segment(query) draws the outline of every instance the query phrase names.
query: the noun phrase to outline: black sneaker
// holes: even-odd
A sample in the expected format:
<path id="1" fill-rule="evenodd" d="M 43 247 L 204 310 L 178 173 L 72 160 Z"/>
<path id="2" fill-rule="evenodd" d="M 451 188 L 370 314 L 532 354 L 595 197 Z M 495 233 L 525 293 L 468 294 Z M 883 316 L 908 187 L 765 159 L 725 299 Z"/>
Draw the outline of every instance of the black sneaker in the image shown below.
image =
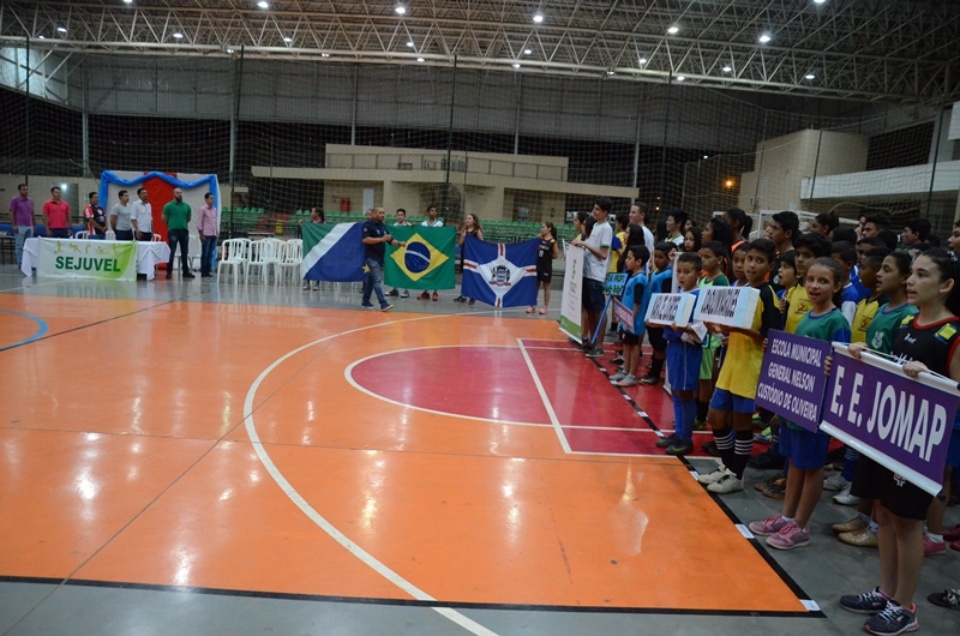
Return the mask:
<path id="1" fill-rule="evenodd" d="M 778 453 L 774 453 L 771 448 L 763 453 L 751 457 L 748 461 L 748 465 L 753 468 L 763 470 L 779 470 L 783 468 L 785 464 L 785 458 Z"/>
<path id="2" fill-rule="evenodd" d="M 715 457 L 720 457 L 720 453 L 715 441 L 708 441 L 701 444 L 701 449 L 709 455 Z"/>
<path id="3" fill-rule="evenodd" d="M 640 384 L 648 385 L 652 385 L 657 384 L 661 382 L 661 378 L 652 374 L 653 373 L 648 373 L 639 380 Z"/>
<path id="4" fill-rule="evenodd" d="M 661 448 L 668 448 L 674 445 L 682 442 L 681 438 L 675 433 L 669 435 L 658 439 L 655 443 L 656 447 Z"/>
<path id="5" fill-rule="evenodd" d="M 603 348 L 597 347 L 592 349 L 591 349 L 586 353 L 586 357 L 591 358 L 598 358 L 603 357 L 604 353 Z"/>
<path id="6" fill-rule="evenodd" d="M 399 292 L 397 289 L 393 289 L 387 294 L 390 296 L 395 297 L 399 296 Z"/>
<path id="7" fill-rule="evenodd" d="M 683 456 L 689 453 L 693 452 L 694 448 L 692 443 L 681 439 L 680 441 L 666 449 L 666 454 L 674 456 Z"/>

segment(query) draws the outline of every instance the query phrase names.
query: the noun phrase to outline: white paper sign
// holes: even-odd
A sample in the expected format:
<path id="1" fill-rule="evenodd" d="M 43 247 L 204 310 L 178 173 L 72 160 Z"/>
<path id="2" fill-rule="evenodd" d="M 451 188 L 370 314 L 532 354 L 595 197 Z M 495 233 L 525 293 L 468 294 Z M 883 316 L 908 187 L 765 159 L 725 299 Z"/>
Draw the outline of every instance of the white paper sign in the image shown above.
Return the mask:
<path id="1" fill-rule="evenodd" d="M 696 298 L 693 294 L 659 294 L 652 294 L 645 321 L 652 324 L 670 326 L 675 324 L 679 327 L 686 327 L 689 323 L 693 311 Z"/>
<path id="2" fill-rule="evenodd" d="M 747 329 L 752 327 L 759 296 L 759 290 L 751 287 L 705 287 L 700 290 L 700 301 L 697 305 L 694 318 L 699 321 Z"/>

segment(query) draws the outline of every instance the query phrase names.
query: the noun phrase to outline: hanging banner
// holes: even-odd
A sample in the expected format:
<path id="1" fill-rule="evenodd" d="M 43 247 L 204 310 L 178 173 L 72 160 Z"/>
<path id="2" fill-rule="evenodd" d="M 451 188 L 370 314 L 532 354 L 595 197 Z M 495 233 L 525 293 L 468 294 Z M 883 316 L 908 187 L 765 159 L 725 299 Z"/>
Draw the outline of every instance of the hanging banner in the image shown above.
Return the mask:
<path id="1" fill-rule="evenodd" d="M 705 287 L 700 290 L 700 300 L 695 311 L 694 318 L 699 321 L 739 328 L 748 329 L 752 326 L 759 297 L 759 290 L 751 287 Z"/>
<path id="2" fill-rule="evenodd" d="M 582 342 L 582 329 L 581 320 L 584 255 L 584 248 L 574 247 L 567 244 L 564 249 L 565 259 L 565 266 L 564 283 L 561 306 L 560 330 L 578 342 Z"/>
<path id="3" fill-rule="evenodd" d="M 685 327 L 689 325 L 697 299 L 697 295 L 690 293 L 662 294 L 652 294 L 644 321 L 656 325 Z"/>
<path id="4" fill-rule="evenodd" d="M 756 396 L 756 404 L 812 432 L 816 432 L 820 424 L 820 412 L 827 383 L 827 377 L 824 371 L 824 362 L 832 351 L 830 343 L 777 330 L 769 330 L 768 343 L 764 354 Z"/>
<path id="5" fill-rule="evenodd" d="M 917 380 L 906 376 L 898 363 L 865 352 L 859 361 L 848 354 L 846 345 L 835 344 L 830 385 L 823 408 L 821 429 L 892 471 L 897 475 L 934 496 L 940 492 L 950 437 L 960 397 L 956 382 L 931 373 L 921 373 Z"/>
<path id="6" fill-rule="evenodd" d="M 102 280 L 135 281 L 137 272 L 137 244 L 133 242 L 96 241 L 40 238 L 39 243 L 39 256 L 37 268 L 37 277 L 88 278 Z"/>

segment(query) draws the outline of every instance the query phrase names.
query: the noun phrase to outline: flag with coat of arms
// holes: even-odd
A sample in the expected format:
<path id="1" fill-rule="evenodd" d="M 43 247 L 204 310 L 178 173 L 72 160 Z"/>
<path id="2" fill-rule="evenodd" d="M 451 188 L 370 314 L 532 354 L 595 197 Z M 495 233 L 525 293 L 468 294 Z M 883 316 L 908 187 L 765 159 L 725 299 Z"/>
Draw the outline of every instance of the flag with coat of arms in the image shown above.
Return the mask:
<path id="1" fill-rule="evenodd" d="M 385 260 L 384 281 L 387 285 L 401 289 L 438 290 L 455 288 L 455 243 L 456 233 L 454 227 L 392 226 L 386 229 L 396 241 L 406 243 L 403 247 L 388 247 Z"/>
<path id="2" fill-rule="evenodd" d="M 486 242 L 468 235 L 464 247 L 464 261 L 462 287 L 462 295 L 496 307 L 533 306 L 537 301 L 537 288 L 536 265 L 539 240 L 535 239 L 518 244 L 500 244 Z"/>

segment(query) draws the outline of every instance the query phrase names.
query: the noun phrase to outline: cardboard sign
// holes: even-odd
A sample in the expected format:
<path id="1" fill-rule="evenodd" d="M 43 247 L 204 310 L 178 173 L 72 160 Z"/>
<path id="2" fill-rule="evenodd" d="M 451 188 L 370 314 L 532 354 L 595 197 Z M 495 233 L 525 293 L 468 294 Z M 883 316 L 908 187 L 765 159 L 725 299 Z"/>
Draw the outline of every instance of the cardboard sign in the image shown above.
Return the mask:
<path id="1" fill-rule="evenodd" d="M 824 362 L 832 351 L 830 342 L 799 336 L 772 329 L 768 335 L 768 343 L 764 354 L 756 396 L 756 404 L 812 432 L 816 432 L 820 424 L 820 413 L 827 384 L 827 377 L 824 371 Z"/>
<path id="2" fill-rule="evenodd" d="M 685 294 L 652 294 L 645 318 L 645 322 L 658 325 L 671 326 L 675 324 L 679 327 L 686 327 L 689 323 L 695 304 L 696 298 L 693 294 L 687 293 Z"/>
<path id="3" fill-rule="evenodd" d="M 917 379 L 907 377 L 898 363 L 864 352 L 860 361 L 848 355 L 846 345 L 834 344 L 835 352 L 830 384 L 823 410 L 821 429 L 894 472 L 898 476 L 934 496 L 940 491 L 949 443 L 960 397 L 956 382 L 931 373 L 921 373 Z"/>
<path id="4" fill-rule="evenodd" d="M 616 298 L 613 299 L 614 315 L 615 317 L 620 324 L 626 326 L 632 333 L 635 318 L 633 310 L 625 305 Z"/>
<path id="5" fill-rule="evenodd" d="M 622 296 L 629 275 L 625 273 L 611 273 L 606 276 L 604 287 L 604 295 Z"/>
<path id="6" fill-rule="evenodd" d="M 584 249 L 570 248 L 565 244 L 564 254 L 566 259 L 563 290 L 561 302 L 561 309 L 560 330 L 578 342 L 582 342 L 583 338 L 581 319 L 582 285 L 584 266 Z"/>
<path id="7" fill-rule="evenodd" d="M 748 329 L 752 327 L 759 298 L 759 290 L 751 287 L 711 287 L 703 287 L 700 291 L 700 301 L 697 305 L 694 317 L 700 321 L 739 328 Z"/>

